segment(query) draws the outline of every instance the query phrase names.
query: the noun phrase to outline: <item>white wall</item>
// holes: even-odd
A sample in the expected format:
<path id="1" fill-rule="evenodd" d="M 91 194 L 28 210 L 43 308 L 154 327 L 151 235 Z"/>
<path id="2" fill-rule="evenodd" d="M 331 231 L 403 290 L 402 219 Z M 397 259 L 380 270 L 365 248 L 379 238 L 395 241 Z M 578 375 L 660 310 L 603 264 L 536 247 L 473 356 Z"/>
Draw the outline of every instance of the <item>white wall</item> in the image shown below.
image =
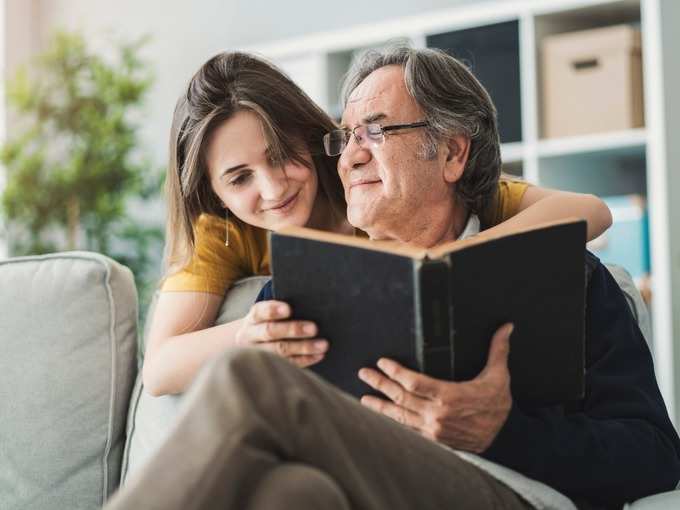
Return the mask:
<path id="1" fill-rule="evenodd" d="M 56 27 L 83 30 L 88 39 L 98 44 L 108 35 L 114 34 L 135 37 L 145 33 L 153 36 L 145 54 L 154 64 L 157 80 L 151 92 L 142 134 L 158 164 L 163 164 L 166 158 L 167 134 L 175 101 L 193 72 L 209 57 L 222 49 L 236 49 L 282 38 L 402 15 L 464 3 L 469 3 L 473 0 L 378 0 L 362 4 L 360 8 L 350 2 L 337 2 L 310 0 L 290 1 L 268 0 L 192 0 L 119 0 L 112 2 L 101 0 L 35 0 L 39 6 L 38 29 L 44 45 L 48 33 Z"/>
<path id="2" fill-rule="evenodd" d="M 234 50 L 278 39 L 371 22 L 459 4 L 480 3 L 488 0 L 378 0 L 364 4 L 359 8 L 350 3 L 312 0 L 191 0 L 118 0 L 114 2 L 102 0 L 0 0 L 0 70 L 5 78 L 12 75 L 16 66 L 48 45 L 50 34 L 56 29 L 80 30 L 95 49 L 111 48 L 111 41 L 121 38 L 128 40 L 147 35 L 152 37 L 143 54 L 153 67 L 156 79 L 148 98 L 140 132 L 144 151 L 157 166 L 165 166 L 167 158 L 167 137 L 175 101 L 193 73 L 209 57 L 222 50 Z M 134 216 L 155 222 L 162 221 L 163 211 L 157 204 L 147 206 L 148 210 L 140 211 L 134 206 Z M 0 144 L 4 125 L 11 132 L 11 119 L 6 116 L 3 91 L 0 86 Z M 2 217 L 0 217 L 0 257 L 8 255 Z M 4 187 L 5 171 L 0 167 L 0 193 Z"/>
<path id="3" fill-rule="evenodd" d="M 6 46 L 5 39 L 5 12 L 6 6 L 4 0 L 0 1 L 0 76 L 5 76 L 5 50 Z M 0 145 L 4 142 L 6 134 L 6 120 L 4 80 L 0 81 Z M 0 259 L 7 257 L 7 242 L 5 237 L 4 218 L 0 212 Z M 0 195 L 5 187 L 5 172 L 0 164 Z"/>
<path id="4" fill-rule="evenodd" d="M 36 51 L 38 47 L 38 40 L 37 33 L 32 30 L 33 21 L 37 16 L 37 0 L 0 0 L 0 145 L 4 142 L 6 136 L 12 132 L 12 112 L 7 110 L 4 96 L 5 92 L 5 81 L 8 77 L 12 76 L 18 65 L 25 61 L 31 53 Z M 0 259 L 7 256 L 7 242 L 5 230 L 4 218 L 0 212 Z M 5 169 L 0 166 L 0 194 L 4 188 L 5 184 Z"/>
<path id="5" fill-rule="evenodd" d="M 145 152 L 157 166 L 164 166 L 167 158 L 167 140 L 170 121 L 176 99 L 195 70 L 211 56 L 221 50 L 233 50 L 287 37 L 333 29 L 460 4 L 481 3 L 487 0 L 378 0 L 363 4 L 360 9 L 351 3 L 310 0 L 191 0 L 118 0 L 114 2 L 102 0 L 0 0 L 0 10 L 5 12 L 4 22 L 0 21 L 0 47 L 4 44 L 4 51 L 0 51 L 0 68 L 4 77 L 11 76 L 14 67 L 48 44 L 50 34 L 56 29 L 80 30 L 95 48 L 111 48 L 109 42 L 118 38 L 130 39 L 150 34 L 151 40 L 143 54 L 154 68 L 156 81 L 149 94 L 140 134 Z M 4 123 L 11 132 L 11 120 L 4 114 L 4 99 L 0 88 L 0 134 Z M 7 254 L 0 216 L 0 257 Z M 151 205 L 147 215 L 161 220 L 163 211 Z M 4 185 L 4 170 L 0 168 L 0 191 Z"/>

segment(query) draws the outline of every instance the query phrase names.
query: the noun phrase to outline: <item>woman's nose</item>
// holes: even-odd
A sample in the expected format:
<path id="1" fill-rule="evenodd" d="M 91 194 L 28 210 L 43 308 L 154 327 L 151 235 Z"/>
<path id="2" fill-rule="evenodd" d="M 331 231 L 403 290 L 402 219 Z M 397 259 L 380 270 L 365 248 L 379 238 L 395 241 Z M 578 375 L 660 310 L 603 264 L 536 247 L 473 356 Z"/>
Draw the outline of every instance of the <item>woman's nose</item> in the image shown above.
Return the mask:
<path id="1" fill-rule="evenodd" d="M 277 200 L 283 197 L 288 187 L 288 179 L 283 167 L 272 167 L 269 171 L 265 172 L 261 175 L 261 189 L 260 193 L 263 199 L 268 201 Z"/>

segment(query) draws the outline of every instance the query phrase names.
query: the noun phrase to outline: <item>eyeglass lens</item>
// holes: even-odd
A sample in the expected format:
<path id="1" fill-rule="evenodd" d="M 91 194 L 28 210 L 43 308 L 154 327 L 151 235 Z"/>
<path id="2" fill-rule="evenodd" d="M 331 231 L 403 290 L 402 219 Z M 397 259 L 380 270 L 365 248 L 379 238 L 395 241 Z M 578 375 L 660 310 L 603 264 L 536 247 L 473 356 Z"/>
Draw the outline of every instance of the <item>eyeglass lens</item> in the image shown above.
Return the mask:
<path id="1" fill-rule="evenodd" d="M 372 142 L 373 147 L 382 143 L 384 139 L 382 127 L 379 124 L 357 125 L 353 130 L 335 130 L 328 133 L 324 136 L 324 146 L 327 154 L 333 156 L 341 154 L 348 144 L 350 136 L 353 133 L 357 142 L 360 146 L 365 147 L 366 141 Z"/>

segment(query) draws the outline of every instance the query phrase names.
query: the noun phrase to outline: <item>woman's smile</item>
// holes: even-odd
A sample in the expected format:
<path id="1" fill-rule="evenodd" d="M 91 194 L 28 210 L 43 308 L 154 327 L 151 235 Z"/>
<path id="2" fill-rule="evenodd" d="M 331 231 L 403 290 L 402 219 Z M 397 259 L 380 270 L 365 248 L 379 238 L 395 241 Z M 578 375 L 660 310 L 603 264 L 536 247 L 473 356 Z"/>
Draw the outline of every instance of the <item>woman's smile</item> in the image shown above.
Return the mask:
<path id="1" fill-rule="evenodd" d="M 291 196 L 275 205 L 271 207 L 264 209 L 264 212 L 281 216 L 289 214 L 293 210 L 297 204 L 297 200 L 301 192 L 299 189 L 298 191 Z"/>

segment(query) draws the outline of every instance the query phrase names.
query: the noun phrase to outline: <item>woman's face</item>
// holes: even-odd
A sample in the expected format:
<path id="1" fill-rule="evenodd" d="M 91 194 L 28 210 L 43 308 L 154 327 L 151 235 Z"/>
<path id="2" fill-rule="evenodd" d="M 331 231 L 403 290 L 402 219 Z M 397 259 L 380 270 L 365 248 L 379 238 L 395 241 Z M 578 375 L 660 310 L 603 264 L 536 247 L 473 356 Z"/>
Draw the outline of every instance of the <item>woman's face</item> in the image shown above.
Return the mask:
<path id="1" fill-rule="evenodd" d="M 275 230 L 287 226 L 304 226 L 310 218 L 316 196 L 318 183 L 316 171 L 291 161 L 279 167 L 272 164 L 260 120 L 253 112 L 240 111 L 216 129 L 213 133 L 207 148 L 207 164 L 212 188 L 230 212 L 246 223 L 269 230 Z"/>

